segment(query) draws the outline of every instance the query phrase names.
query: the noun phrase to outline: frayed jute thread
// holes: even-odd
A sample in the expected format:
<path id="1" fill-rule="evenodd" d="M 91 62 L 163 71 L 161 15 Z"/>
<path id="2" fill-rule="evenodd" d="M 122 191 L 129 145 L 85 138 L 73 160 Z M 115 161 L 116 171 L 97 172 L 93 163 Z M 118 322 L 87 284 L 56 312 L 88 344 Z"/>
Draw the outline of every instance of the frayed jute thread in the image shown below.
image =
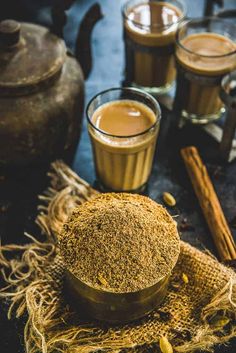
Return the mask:
<path id="1" fill-rule="evenodd" d="M 215 344 L 224 343 L 236 335 L 236 277 L 233 271 L 220 264 L 214 259 L 185 243 L 181 241 L 181 255 L 170 282 L 181 283 L 182 272 L 186 273 L 190 281 L 188 285 L 182 283 L 180 293 L 176 294 L 170 287 L 167 297 L 161 308 L 163 312 L 171 312 L 173 320 L 164 322 L 158 318 L 158 310 L 138 322 L 118 327 L 108 327 L 92 321 L 82 321 L 78 316 L 67 304 L 63 294 L 63 282 L 64 272 L 63 263 L 58 252 L 57 237 L 63 224 L 74 208 L 97 194 L 96 190 L 91 187 L 62 162 L 58 161 L 52 164 L 51 179 L 51 186 L 40 199 L 39 213 L 37 222 L 48 240 L 42 243 L 27 233 L 30 243 L 25 245 L 0 245 L 0 259 L 1 273 L 7 286 L 0 290 L 0 297 L 6 299 L 9 305 L 8 318 L 21 317 L 27 313 L 27 319 L 24 329 L 25 348 L 27 353 L 52 353 L 56 352 L 73 353 L 90 353 L 100 351 L 117 353 L 126 350 L 140 352 L 151 351 L 152 346 L 156 352 L 159 340 L 162 335 L 167 335 L 176 352 L 182 353 L 193 352 L 197 350 L 207 350 L 212 351 Z M 223 317 L 229 318 L 230 323 L 220 329 L 211 324 L 211 319 L 219 313 Z M 189 331 L 190 337 L 180 339 L 175 335 L 176 327 L 179 332 Z M 193 304 L 192 302 L 197 296 L 202 297 L 200 301 Z M 194 298 L 190 297 L 194 290 Z M 202 272 L 198 275 L 199 268 Z"/>

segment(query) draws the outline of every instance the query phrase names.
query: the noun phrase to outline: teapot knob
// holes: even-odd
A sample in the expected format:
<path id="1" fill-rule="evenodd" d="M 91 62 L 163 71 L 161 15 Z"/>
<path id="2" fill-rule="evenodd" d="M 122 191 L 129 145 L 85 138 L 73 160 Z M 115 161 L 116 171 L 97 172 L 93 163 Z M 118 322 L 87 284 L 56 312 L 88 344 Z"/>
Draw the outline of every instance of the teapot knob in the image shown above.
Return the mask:
<path id="1" fill-rule="evenodd" d="M 15 46 L 19 41 L 20 39 L 20 30 L 21 26 L 19 22 L 12 20 L 4 20 L 0 22 L 0 47 L 7 48 Z"/>

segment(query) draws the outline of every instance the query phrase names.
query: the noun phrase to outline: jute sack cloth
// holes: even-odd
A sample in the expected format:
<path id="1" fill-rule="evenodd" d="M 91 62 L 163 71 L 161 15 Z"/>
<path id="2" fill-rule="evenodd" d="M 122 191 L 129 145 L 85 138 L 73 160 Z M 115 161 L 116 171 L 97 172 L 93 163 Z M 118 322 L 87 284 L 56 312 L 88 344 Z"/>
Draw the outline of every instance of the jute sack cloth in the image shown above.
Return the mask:
<path id="1" fill-rule="evenodd" d="M 62 352 L 67 353 L 112 352 L 158 352 L 160 338 L 166 336 L 175 352 L 193 352 L 200 349 L 205 350 L 211 350 L 215 344 L 224 343 L 236 335 L 236 275 L 232 270 L 224 266 L 211 256 L 200 251 L 182 241 L 180 257 L 171 277 L 167 297 L 161 306 L 145 318 L 131 324 L 115 326 L 110 326 L 94 321 L 81 319 L 67 303 L 63 290 L 64 269 L 57 245 L 57 236 L 64 222 L 75 207 L 98 193 L 62 162 L 58 161 L 52 165 L 51 178 L 51 186 L 40 199 L 39 214 L 36 221 L 46 237 L 45 241 L 39 241 L 29 235 L 30 240 L 29 244 L 19 246 L 14 244 L 0 247 L 0 262 L 2 274 L 7 286 L 2 289 L 0 295 L 9 304 L 8 318 L 25 316 L 24 337 L 26 352 L 31 353 L 41 352 L 46 353 Z M 167 346 L 164 353 L 172 352 Z"/>

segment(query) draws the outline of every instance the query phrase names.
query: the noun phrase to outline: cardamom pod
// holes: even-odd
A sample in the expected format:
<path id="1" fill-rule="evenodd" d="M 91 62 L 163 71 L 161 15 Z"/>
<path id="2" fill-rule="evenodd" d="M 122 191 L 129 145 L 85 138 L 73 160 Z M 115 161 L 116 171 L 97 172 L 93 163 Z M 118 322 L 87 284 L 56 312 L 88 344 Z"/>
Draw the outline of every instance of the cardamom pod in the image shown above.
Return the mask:
<path id="1" fill-rule="evenodd" d="M 159 341 L 159 346 L 162 353 L 173 353 L 173 348 L 171 344 L 168 340 L 166 336 L 162 336 Z"/>
<path id="2" fill-rule="evenodd" d="M 182 278 L 185 284 L 188 284 L 189 282 L 188 276 L 184 273 L 182 274 Z"/>
<path id="3" fill-rule="evenodd" d="M 211 323 L 214 327 L 218 328 L 222 328 L 227 325 L 230 321 L 230 319 L 222 316 L 216 316 L 212 321 Z"/>
<path id="4" fill-rule="evenodd" d="M 219 327 L 223 327 L 227 325 L 230 321 L 231 320 L 227 318 L 223 318 L 219 320 L 218 320 L 215 325 L 215 326 Z"/>
<path id="5" fill-rule="evenodd" d="M 163 195 L 163 200 L 167 206 L 174 207 L 176 205 L 176 201 L 174 197 L 168 192 L 164 192 Z"/>

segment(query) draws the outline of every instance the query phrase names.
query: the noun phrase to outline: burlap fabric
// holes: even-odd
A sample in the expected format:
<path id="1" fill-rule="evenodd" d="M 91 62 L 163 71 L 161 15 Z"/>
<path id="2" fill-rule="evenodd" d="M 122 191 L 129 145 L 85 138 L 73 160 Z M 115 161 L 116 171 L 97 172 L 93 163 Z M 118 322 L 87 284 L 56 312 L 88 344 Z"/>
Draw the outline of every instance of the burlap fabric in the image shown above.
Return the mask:
<path id="1" fill-rule="evenodd" d="M 8 301 L 9 307 L 8 318 L 27 315 L 24 333 L 25 346 L 28 353 L 42 352 L 47 353 L 61 352 L 68 353 L 85 353 L 98 351 L 113 352 L 127 351 L 146 352 L 159 352 L 159 338 L 166 335 L 175 352 L 192 352 L 199 349 L 210 351 L 215 344 L 227 342 L 236 332 L 236 274 L 230 269 L 225 267 L 212 257 L 194 248 L 185 242 L 181 242 L 181 252 L 177 265 L 171 278 L 167 296 L 162 306 L 143 319 L 131 324 L 116 326 L 107 326 L 98 322 L 81 319 L 67 304 L 63 291 L 63 279 L 64 273 L 63 264 L 56 244 L 57 236 L 63 223 L 75 206 L 94 196 L 97 192 L 61 162 L 56 162 L 52 165 L 51 180 L 51 186 L 44 195 L 40 197 L 39 215 L 37 221 L 47 238 L 45 242 L 40 242 L 31 236 L 27 235 L 31 240 L 28 245 L 21 246 L 13 245 L 1 246 L 0 257 L 1 271 L 7 286 L 1 290 L 1 297 Z"/>

